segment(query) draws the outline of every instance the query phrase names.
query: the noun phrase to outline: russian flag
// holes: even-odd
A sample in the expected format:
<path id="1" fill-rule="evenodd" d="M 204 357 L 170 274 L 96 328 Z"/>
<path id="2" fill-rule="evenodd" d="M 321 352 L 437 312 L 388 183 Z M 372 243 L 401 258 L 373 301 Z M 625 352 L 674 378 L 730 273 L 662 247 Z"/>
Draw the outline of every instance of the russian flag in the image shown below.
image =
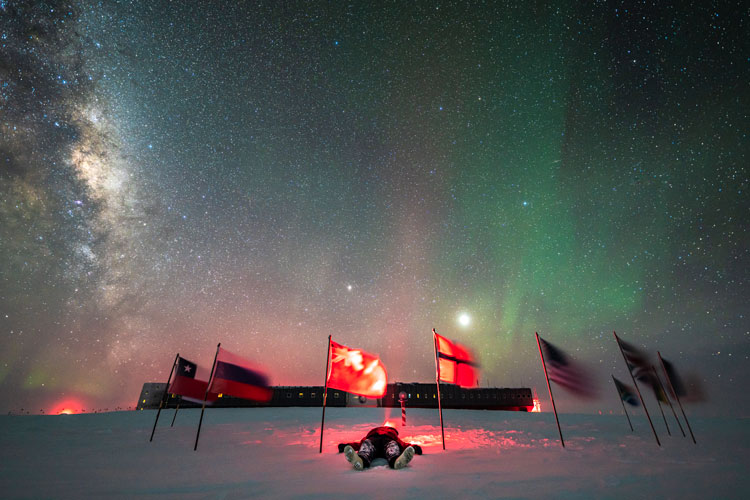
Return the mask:
<path id="1" fill-rule="evenodd" d="M 272 394 L 267 376 L 253 366 L 251 362 L 220 347 L 217 357 L 213 376 L 210 387 L 210 392 L 224 394 L 249 400 L 265 402 L 270 401 Z"/>

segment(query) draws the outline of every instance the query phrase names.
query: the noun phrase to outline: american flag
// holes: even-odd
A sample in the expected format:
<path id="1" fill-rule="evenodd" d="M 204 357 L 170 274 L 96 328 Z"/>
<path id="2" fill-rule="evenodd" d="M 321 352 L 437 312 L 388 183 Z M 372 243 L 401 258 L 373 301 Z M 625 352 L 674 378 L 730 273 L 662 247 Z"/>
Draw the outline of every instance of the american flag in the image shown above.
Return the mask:
<path id="1" fill-rule="evenodd" d="M 597 389 L 592 377 L 587 372 L 584 368 L 574 362 L 562 351 L 540 337 L 539 338 L 540 344 L 544 355 L 544 359 L 549 379 L 553 381 L 568 391 L 578 396 L 585 398 L 595 398 L 597 395 Z"/>

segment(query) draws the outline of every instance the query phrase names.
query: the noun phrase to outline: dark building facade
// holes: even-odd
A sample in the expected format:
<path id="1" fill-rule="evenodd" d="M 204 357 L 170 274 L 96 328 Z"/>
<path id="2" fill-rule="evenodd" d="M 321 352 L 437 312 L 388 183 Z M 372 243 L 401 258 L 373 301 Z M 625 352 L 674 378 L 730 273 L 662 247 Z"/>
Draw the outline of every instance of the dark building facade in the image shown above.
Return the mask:
<path id="1" fill-rule="evenodd" d="M 448 409 L 476 409 L 518 411 L 532 411 L 534 404 L 531 388 L 462 388 L 454 385 L 440 384 L 442 407 Z M 333 407 L 400 407 L 400 396 L 403 392 L 406 407 L 414 408 L 437 408 L 437 389 L 435 383 L 398 383 L 388 384 L 386 394 L 381 398 L 369 398 L 333 389 L 328 390 L 326 406 Z M 272 390 L 272 398 L 267 404 L 226 396 L 220 397 L 211 407 L 320 407 L 323 403 L 323 386 L 274 386 Z M 140 410 L 158 408 L 166 385 L 162 383 L 144 383 L 136 408 Z M 184 400 L 179 396 L 170 394 L 165 407 L 174 408 L 179 404 L 182 408 L 201 407 L 198 404 Z"/>

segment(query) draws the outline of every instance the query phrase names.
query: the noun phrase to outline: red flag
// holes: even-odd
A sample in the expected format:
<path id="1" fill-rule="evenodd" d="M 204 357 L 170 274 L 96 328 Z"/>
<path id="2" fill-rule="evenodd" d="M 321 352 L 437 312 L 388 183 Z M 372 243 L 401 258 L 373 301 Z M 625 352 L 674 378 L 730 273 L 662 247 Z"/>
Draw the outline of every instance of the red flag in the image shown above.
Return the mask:
<path id="1" fill-rule="evenodd" d="M 439 364 L 438 368 L 439 380 L 445 382 L 458 385 L 464 387 L 472 387 L 476 386 L 479 373 L 479 366 L 475 361 L 470 351 L 465 347 L 435 333 L 437 341 L 437 347 Z"/>
<path id="2" fill-rule="evenodd" d="M 335 342 L 330 341 L 330 363 L 327 378 L 328 387 L 368 397 L 381 397 L 386 394 L 387 374 L 384 366 L 377 356 L 368 353 L 359 349 L 353 349 Z"/>
<path id="3" fill-rule="evenodd" d="M 250 400 L 267 402 L 271 400 L 272 395 L 267 376 L 253 366 L 251 362 L 224 349 L 219 347 L 213 378 L 211 382 L 211 391 Z"/>
<path id="4" fill-rule="evenodd" d="M 218 394 L 210 392 L 206 398 L 206 391 L 209 383 L 195 378 L 197 368 L 196 364 L 182 357 L 178 357 L 178 364 L 174 378 L 168 390 L 169 393 L 181 395 L 186 400 L 198 403 L 203 403 L 205 397 L 209 405 L 218 399 Z"/>

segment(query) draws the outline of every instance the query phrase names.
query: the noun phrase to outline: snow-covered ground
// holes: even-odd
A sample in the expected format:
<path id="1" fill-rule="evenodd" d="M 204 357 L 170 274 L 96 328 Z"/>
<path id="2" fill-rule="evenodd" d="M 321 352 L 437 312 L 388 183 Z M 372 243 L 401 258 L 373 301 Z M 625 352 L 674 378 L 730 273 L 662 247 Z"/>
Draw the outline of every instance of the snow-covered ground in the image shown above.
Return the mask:
<path id="1" fill-rule="evenodd" d="M 561 449 L 553 414 L 455 410 L 444 411 L 446 450 L 441 450 L 438 411 L 407 409 L 407 427 L 400 428 L 400 410 L 367 408 L 327 408 L 323 454 L 318 454 L 321 408 L 263 408 L 259 409 L 206 409 L 198 450 L 192 451 L 200 410 L 180 410 L 173 428 L 168 427 L 174 410 L 163 412 L 153 442 L 148 441 L 156 411 L 56 416 L 0 416 L 0 498 L 168 498 L 191 499 L 214 498 L 589 498 L 750 498 L 750 429 L 747 419 L 691 418 L 698 445 L 680 434 L 673 419 L 669 421 L 673 436 L 667 436 L 663 421 L 654 421 L 663 446 L 657 447 L 645 417 L 634 418 L 635 433 L 631 433 L 623 415 L 560 415 L 566 447 Z M 353 470 L 336 448 L 338 442 L 357 440 L 371 428 L 388 420 L 396 425 L 403 439 L 420 443 L 426 451 L 403 470 L 389 470 L 383 461 L 376 461 L 373 468 L 360 472 Z"/>

